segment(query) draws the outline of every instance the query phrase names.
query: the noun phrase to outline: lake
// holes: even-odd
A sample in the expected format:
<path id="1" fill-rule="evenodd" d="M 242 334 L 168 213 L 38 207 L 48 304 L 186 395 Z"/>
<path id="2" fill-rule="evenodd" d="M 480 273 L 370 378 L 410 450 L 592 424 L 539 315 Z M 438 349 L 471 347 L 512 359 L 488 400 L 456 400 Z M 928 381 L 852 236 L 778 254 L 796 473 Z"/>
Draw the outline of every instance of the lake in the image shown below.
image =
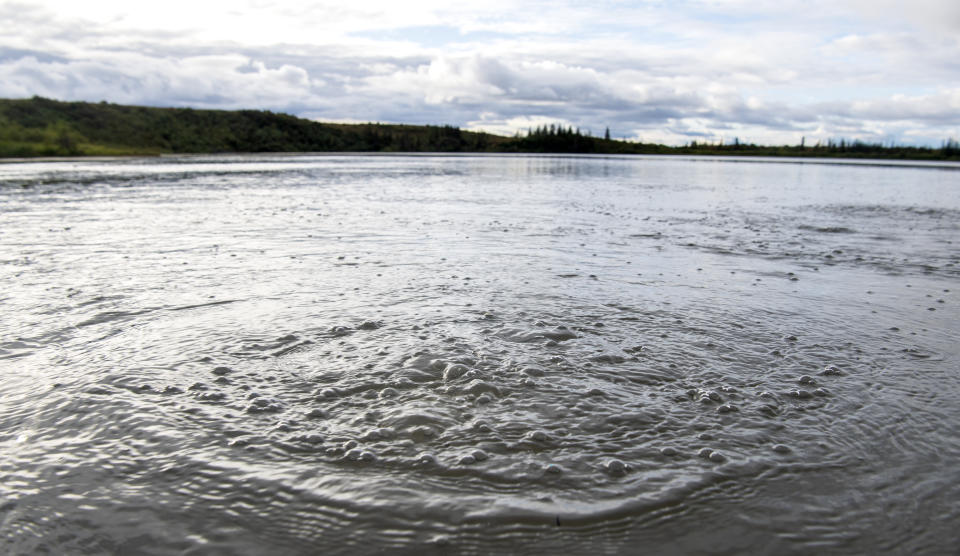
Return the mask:
<path id="1" fill-rule="evenodd" d="M 960 165 L 678 157 L 228 155 L 132 159 L 0 163 L 0 528 L 5 553 L 295 554 L 314 553 L 518 554 L 873 553 L 945 553 L 957 550 L 960 501 Z"/>

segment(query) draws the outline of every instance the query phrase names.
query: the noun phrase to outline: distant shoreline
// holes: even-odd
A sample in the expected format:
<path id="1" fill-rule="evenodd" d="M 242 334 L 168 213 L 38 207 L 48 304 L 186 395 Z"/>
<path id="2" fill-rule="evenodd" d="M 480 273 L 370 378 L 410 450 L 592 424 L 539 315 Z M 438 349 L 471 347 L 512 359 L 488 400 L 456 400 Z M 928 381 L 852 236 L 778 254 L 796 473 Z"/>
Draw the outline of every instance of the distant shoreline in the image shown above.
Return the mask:
<path id="1" fill-rule="evenodd" d="M 367 123 L 363 124 L 324 123 L 266 111 L 242 110 L 232 111 L 130 106 L 105 103 L 67 102 L 35 97 L 28 99 L 0 99 L 0 161 L 28 160 L 202 154 L 330 153 L 439 154 L 557 154 L 644 155 L 842 159 L 922 161 L 960 161 L 960 144 L 950 138 L 939 148 L 886 145 L 841 140 L 822 145 L 768 146 L 742 143 L 718 144 L 692 142 L 681 147 L 595 137 L 576 128 L 559 125 L 541 126 L 522 135 L 509 137 L 445 126 Z"/>
<path id="2" fill-rule="evenodd" d="M 351 151 L 339 152 L 330 151 L 326 152 L 192 153 L 147 155 L 91 156 L 58 156 L 6 158 L 0 157 L 0 164 L 24 164 L 48 162 L 106 162 L 136 159 L 169 159 L 199 157 L 261 156 L 276 157 L 310 156 L 321 157 L 392 157 L 515 157 L 536 157 L 551 158 L 558 157 L 581 158 L 620 158 L 624 159 L 649 158 L 654 159 L 671 158 L 696 162 L 718 161 L 732 163 L 763 164 L 789 164 L 832 165 L 901 168 L 960 171 L 960 160 L 926 160 L 835 157 L 831 158 L 775 156 L 741 156 L 727 155 L 723 156 L 692 154 L 621 154 L 587 153 L 457 152 L 363 152 Z"/>

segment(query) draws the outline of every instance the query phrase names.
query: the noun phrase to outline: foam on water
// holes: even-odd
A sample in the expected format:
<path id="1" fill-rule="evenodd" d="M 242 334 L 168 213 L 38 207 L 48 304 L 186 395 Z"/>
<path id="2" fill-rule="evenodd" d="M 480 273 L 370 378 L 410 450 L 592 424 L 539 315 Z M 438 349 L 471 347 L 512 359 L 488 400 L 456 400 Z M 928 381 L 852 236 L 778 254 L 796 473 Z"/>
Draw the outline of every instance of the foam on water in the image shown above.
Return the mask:
<path id="1" fill-rule="evenodd" d="M 952 544 L 958 492 L 956 406 L 958 236 L 957 172 L 941 169 L 829 165 L 753 164 L 647 158 L 451 157 L 305 157 L 295 156 L 7 165 L 0 172 L 0 254 L 5 318 L 0 323 L 0 444 L 9 456 L 0 462 L 1 524 L 8 553 L 108 552 L 351 553 L 376 551 L 548 553 L 563 550 L 626 553 L 640 544 L 656 552 L 737 551 L 939 551 Z"/>

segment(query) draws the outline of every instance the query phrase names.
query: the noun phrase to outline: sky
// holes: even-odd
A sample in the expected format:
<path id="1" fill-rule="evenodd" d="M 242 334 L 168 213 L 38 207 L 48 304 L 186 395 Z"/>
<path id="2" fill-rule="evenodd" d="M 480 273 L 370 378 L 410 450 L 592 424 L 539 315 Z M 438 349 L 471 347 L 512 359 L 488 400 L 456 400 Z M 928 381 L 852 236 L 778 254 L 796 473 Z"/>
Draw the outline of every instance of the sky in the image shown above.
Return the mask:
<path id="1" fill-rule="evenodd" d="M 24 98 L 36 95 L 63 100 L 178 107 L 273 110 L 321 121 L 444 124 L 508 135 L 550 122 L 572 126 L 601 136 L 607 127 L 615 138 L 672 144 L 711 141 L 810 145 L 831 139 L 938 146 L 947 138 L 960 139 L 960 0 L 596 0 L 591 2 L 498 0 L 470 1 L 267 0 L 126 2 L 38 0 L 0 0 L 0 98 Z"/>

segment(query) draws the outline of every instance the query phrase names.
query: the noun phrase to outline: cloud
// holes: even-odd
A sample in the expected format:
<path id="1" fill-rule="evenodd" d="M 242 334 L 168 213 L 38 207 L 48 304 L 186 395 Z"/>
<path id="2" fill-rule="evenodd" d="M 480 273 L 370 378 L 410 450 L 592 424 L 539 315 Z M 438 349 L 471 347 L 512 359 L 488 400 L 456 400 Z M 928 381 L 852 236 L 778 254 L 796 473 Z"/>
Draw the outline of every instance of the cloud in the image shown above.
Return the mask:
<path id="1" fill-rule="evenodd" d="M 912 0 L 908 3 L 897 0 L 851 0 L 850 4 L 862 17 L 885 24 L 901 25 L 905 23 L 921 29 L 926 32 L 934 32 L 952 35 L 955 40 L 960 34 L 960 3 L 947 0 Z"/>
<path id="2" fill-rule="evenodd" d="M 691 0 L 684 2 L 528 2 L 518 5 L 501 0 L 480 3 L 356 1 L 351 3 L 307 1 L 170 2 L 147 5 L 80 4 L 59 1 L 0 4 L 0 26 L 9 31 L 0 36 L 0 97 L 48 96 L 53 98 L 167 106 L 270 109 L 326 120 L 447 123 L 509 134 L 538 124 L 561 123 L 598 131 L 609 126 L 614 136 L 671 142 L 739 137 L 745 141 L 784 143 L 832 137 L 932 141 L 960 134 L 960 33 L 953 32 L 960 13 L 951 3 L 919 0 L 914 11 L 893 0 L 860 1 L 784 0 L 775 4 L 738 0 Z"/>
<path id="3" fill-rule="evenodd" d="M 132 53 L 121 53 L 89 60 L 42 60 L 29 56 L 0 62 L 0 96 L 8 97 L 43 96 L 93 101 L 104 99 L 122 103 L 136 103 L 153 105 L 237 108 L 247 106 L 284 106 L 310 97 L 313 91 L 322 89 L 324 82 L 312 79 L 304 69 L 291 65 L 269 68 L 262 63 L 237 55 L 201 56 L 182 58 L 155 58 Z"/>
<path id="4" fill-rule="evenodd" d="M 895 95 L 889 98 L 883 99 L 859 101 L 851 103 L 848 109 L 848 116 L 852 119 L 898 122 L 927 122 L 940 125 L 960 126 L 960 88 L 941 90 L 934 94 L 918 96 Z"/>

